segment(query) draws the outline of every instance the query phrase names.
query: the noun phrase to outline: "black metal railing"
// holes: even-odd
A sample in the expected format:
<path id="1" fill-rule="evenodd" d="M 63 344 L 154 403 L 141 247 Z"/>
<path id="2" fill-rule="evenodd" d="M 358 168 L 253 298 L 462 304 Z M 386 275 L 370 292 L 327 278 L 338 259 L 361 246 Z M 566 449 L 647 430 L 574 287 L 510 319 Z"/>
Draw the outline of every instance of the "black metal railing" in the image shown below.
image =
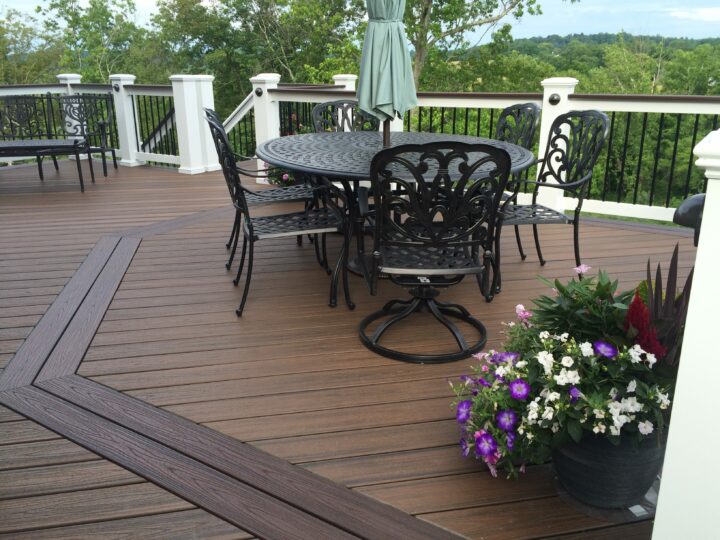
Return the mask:
<path id="1" fill-rule="evenodd" d="M 228 133 L 228 137 L 233 151 L 241 155 L 248 156 L 254 156 L 256 144 L 255 127 L 255 115 L 252 108 Z"/>
<path id="2" fill-rule="evenodd" d="M 137 150 L 150 153 L 175 156 L 179 155 L 177 131 L 175 123 L 174 103 L 172 96 L 145 95 L 134 94 L 134 120 L 138 133 Z"/>
<path id="3" fill-rule="evenodd" d="M 655 206 L 674 207 L 690 195 L 705 191 L 707 181 L 702 170 L 694 166 L 693 148 L 707 133 L 718 128 L 718 115 L 633 112 L 610 112 L 611 125 L 607 143 L 596 165 L 590 195 L 591 199 Z"/>
<path id="4" fill-rule="evenodd" d="M 293 102 L 279 102 L 280 116 L 280 132 L 281 136 L 291 135 L 305 133 L 310 133 L 314 131 L 312 117 L 312 110 L 316 103 Z"/>

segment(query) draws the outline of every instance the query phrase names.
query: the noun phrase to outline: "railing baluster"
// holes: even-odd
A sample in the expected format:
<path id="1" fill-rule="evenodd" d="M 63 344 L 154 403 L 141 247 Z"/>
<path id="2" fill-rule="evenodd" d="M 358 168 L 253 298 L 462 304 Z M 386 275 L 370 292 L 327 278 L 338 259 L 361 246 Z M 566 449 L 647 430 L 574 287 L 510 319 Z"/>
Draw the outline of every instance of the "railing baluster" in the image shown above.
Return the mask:
<path id="1" fill-rule="evenodd" d="M 660 116 L 659 125 L 654 158 L 655 159 L 653 167 L 653 171 L 651 183 L 651 187 L 649 201 L 649 205 L 653 206 L 655 188 L 657 179 L 657 172 L 662 138 L 662 134 L 664 127 L 664 113 L 661 113 Z"/>
<path id="2" fill-rule="evenodd" d="M 465 118 L 464 135 L 468 135 L 469 123 L 469 107 L 465 107 Z"/>
<path id="3" fill-rule="evenodd" d="M 445 117 L 445 107 L 442 107 L 441 110 L 440 129 L 440 133 L 444 133 Z"/>
<path id="4" fill-rule="evenodd" d="M 647 124 L 648 114 L 647 112 L 643 114 L 643 120 L 640 143 L 639 147 L 638 160 L 636 172 L 636 177 L 633 198 L 633 204 L 637 204 L 637 199 L 639 186 L 641 178 L 641 167 L 643 155 L 644 145 Z"/>
<path id="5" fill-rule="evenodd" d="M 477 117 L 476 136 L 478 137 L 480 136 L 481 126 L 481 108 L 477 108 Z"/>
<path id="6" fill-rule="evenodd" d="M 672 186 L 674 178 L 674 172 L 676 161 L 680 129 L 681 124 L 682 114 L 677 114 L 676 119 L 676 125 L 675 134 L 672 157 L 671 160 L 670 173 L 667 188 L 666 198 L 665 205 L 666 208 L 670 206 L 671 194 Z"/>
<path id="7" fill-rule="evenodd" d="M 452 134 L 456 134 L 456 116 L 457 108 L 453 107 L 452 110 Z"/>
<path id="8" fill-rule="evenodd" d="M 418 108 L 418 127 L 417 131 L 420 132 L 422 132 L 422 115 L 423 107 L 421 106 L 419 107 Z"/>
<path id="9" fill-rule="evenodd" d="M 620 176 L 617 189 L 616 199 L 617 203 L 621 201 L 624 184 L 625 169 L 628 143 L 632 113 L 627 111 L 624 139 L 623 150 L 620 167 Z"/>
<path id="10" fill-rule="evenodd" d="M 429 132 L 432 133 L 433 133 L 433 108 L 434 107 L 430 106 L 429 115 Z"/>
<path id="11" fill-rule="evenodd" d="M 611 118 L 611 122 L 609 134 L 608 143 L 606 147 L 607 154 L 606 159 L 605 170 L 601 200 L 605 202 L 608 186 L 608 177 L 609 167 L 612 150 L 615 120 L 616 113 L 612 111 Z"/>
<path id="12" fill-rule="evenodd" d="M 688 160 L 688 164 L 685 183 L 683 193 L 683 200 L 689 196 L 689 192 L 690 182 L 693 170 L 693 150 L 696 145 L 700 114 L 696 114 L 695 117 L 692 137 L 692 141 L 690 146 Z"/>
<path id="13" fill-rule="evenodd" d="M 492 138 L 493 136 L 493 131 L 494 117 L 495 111 L 494 109 L 490 109 L 490 118 L 488 134 L 488 138 Z"/>

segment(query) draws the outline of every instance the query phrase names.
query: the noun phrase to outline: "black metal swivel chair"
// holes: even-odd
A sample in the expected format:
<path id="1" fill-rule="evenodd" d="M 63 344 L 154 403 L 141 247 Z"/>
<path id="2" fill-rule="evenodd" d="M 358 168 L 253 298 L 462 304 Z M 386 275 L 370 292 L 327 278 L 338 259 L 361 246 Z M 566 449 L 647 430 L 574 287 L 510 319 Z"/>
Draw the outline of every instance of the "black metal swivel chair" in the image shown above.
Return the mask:
<path id="1" fill-rule="evenodd" d="M 375 117 L 362 112 L 358 107 L 357 101 L 351 100 L 335 100 L 337 101 L 326 102 L 315 105 L 312 111 L 312 116 L 314 128 L 317 133 L 328 132 L 357 131 L 378 131 L 381 122 Z"/>
<path id="2" fill-rule="evenodd" d="M 437 301 L 438 290 L 458 283 L 468 275 L 483 275 L 481 290 L 484 295 L 490 287 L 488 280 L 493 262 L 499 205 L 509 177 L 510 157 L 506 152 L 488 145 L 445 142 L 420 145 L 405 145 L 380 151 L 371 162 L 371 179 L 376 211 L 373 259 L 370 280 L 371 294 L 375 294 L 379 273 L 387 274 L 393 283 L 409 289 L 411 300 L 391 300 L 380 310 L 364 318 L 360 326 L 360 337 L 365 346 L 381 355 L 408 362 L 429 363 L 458 360 L 482 349 L 487 337 L 484 325 L 460 305 Z M 453 335 L 459 350 L 441 354 L 423 355 L 405 353 L 381 344 L 380 340 L 388 329 L 414 313 L 427 310 Z M 451 318 L 471 325 L 480 336 L 470 344 Z M 383 319 L 375 329 L 369 334 L 370 325 Z"/>
<path id="3" fill-rule="evenodd" d="M 588 194 L 594 166 L 603 147 L 608 133 L 609 125 L 608 117 L 603 112 L 592 110 L 588 111 L 574 111 L 558 116 L 552 124 L 544 156 L 541 161 L 540 170 L 537 180 L 525 182 L 534 186 L 532 203 L 527 205 L 508 205 L 503 210 L 503 226 L 514 225 L 532 225 L 537 254 L 541 265 L 545 264 L 540 245 L 538 226 L 548 224 L 572 224 L 574 231 L 574 249 L 576 264 L 580 266 L 579 226 L 582 204 Z M 537 199 L 540 188 L 551 188 L 560 189 L 571 194 L 578 201 L 572 217 L 537 203 Z M 526 258 L 518 236 L 518 244 L 522 260 Z"/>
<path id="4" fill-rule="evenodd" d="M 60 111 L 62 115 L 62 125 L 67 137 L 77 137 L 88 141 L 88 146 L 86 150 L 89 159 L 98 152 L 101 156 L 104 176 L 107 176 L 107 153 L 110 152 L 114 168 L 118 168 L 115 150 L 109 140 L 109 135 L 112 119 L 112 98 L 111 94 L 103 95 L 95 95 L 75 94 L 77 95 L 61 96 L 57 98 L 60 105 Z"/>
<path id="5" fill-rule="evenodd" d="M 237 316 L 242 315 L 249 292 L 252 275 L 255 243 L 262 240 L 289 237 L 296 237 L 303 234 L 316 235 L 338 232 L 343 234 L 343 245 L 331 284 L 330 303 L 332 307 L 336 304 L 338 276 L 342 271 L 345 299 L 349 308 L 354 308 L 350 298 L 347 278 L 346 263 L 350 234 L 345 218 L 345 210 L 341 208 L 325 194 L 325 188 L 316 188 L 315 193 L 324 207 L 310 206 L 303 211 L 259 217 L 251 217 L 248 210 L 247 190 L 241 186 L 239 169 L 236 164 L 236 156 L 232 151 L 225 130 L 209 115 L 207 119 L 219 155 L 219 159 L 240 225 L 238 235 L 243 234 L 242 252 L 238 272 L 233 283 L 238 284 L 243 272 L 247 255 L 247 266 L 245 284 L 241 302 L 236 311 Z"/>
<path id="6" fill-rule="evenodd" d="M 305 183 L 286 187 L 275 188 L 254 192 L 240 186 L 244 193 L 248 206 L 252 206 L 283 202 L 304 202 L 309 203 L 314 200 L 313 188 Z M 230 237 L 225 247 L 231 250 L 226 266 L 229 271 L 235 255 L 239 237 L 241 218 L 240 214 L 236 212 Z M 268 178 L 274 171 L 268 170 L 254 171 L 237 166 L 237 161 L 247 161 L 253 158 L 233 152 L 228 148 L 233 154 L 238 174 L 253 178 Z M 216 111 L 205 107 L 206 119 L 211 125 L 211 132 L 213 125 L 224 134 L 225 140 L 229 140 L 222 121 Z M 219 160 L 222 160 L 221 149 L 218 144 L 218 138 L 213 136 L 214 141 Z M 301 236 L 300 236 L 297 244 L 301 244 Z"/>

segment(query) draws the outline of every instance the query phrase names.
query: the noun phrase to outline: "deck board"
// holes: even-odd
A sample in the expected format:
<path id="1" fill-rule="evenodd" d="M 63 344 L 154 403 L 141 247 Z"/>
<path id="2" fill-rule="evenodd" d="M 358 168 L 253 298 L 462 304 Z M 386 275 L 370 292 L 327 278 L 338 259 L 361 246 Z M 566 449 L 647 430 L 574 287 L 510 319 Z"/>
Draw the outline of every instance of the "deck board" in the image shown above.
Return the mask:
<path id="1" fill-rule="evenodd" d="M 500 538 L 552 537 L 648 538 L 652 524 L 618 525 L 583 515 L 559 499 L 549 467 L 535 467 L 517 482 L 491 478 L 475 461 L 460 458 L 446 379 L 467 372 L 469 361 L 437 366 L 408 366 L 372 355 L 359 344 L 356 334 L 358 320 L 390 298 L 405 294 L 388 283 L 381 283 L 379 297 L 371 298 L 358 278 L 352 278 L 351 289 L 358 308 L 350 313 L 342 304 L 334 310 L 327 308 L 328 280 L 315 262 L 312 246 L 296 246 L 294 240 L 259 243 L 251 294 L 244 317 L 238 321 L 233 312 L 241 291 L 230 284 L 224 245 L 232 218 L 223 181 L 217 173 L 192 178 L 157 168 L 120 169 L 80 194 L 70 164 L 61 163 L 61 172 L 40 183 L 32 166 L 0 171 L 0 370 L 15 352 L 31 346 L 30 332 L 51 317 L 88 253 L 104 235 L 127 235 L 143 239 L 101 321 L 91 316 L 85 339 L 92 339 L 78 374 L 261 449 L 340 484 L 469 537 Z M 5 481 L 4 512 L 10 512 L 14 538 L 243 538 L 249 534 L 181 500 L 186 506 L 152 506 L 152 515 L 133 514 L 133 502 L 120 502 L 132 515 L 103 513 L 115 496 L 156 487 L 9 410 L 0 409 L 0 429 L 10 437 L 0 444 L 0 482 Z M 491 305 L 481 300 L 471 282 L 443 292 L 444 299 L 460 301 L 488 325 L 490 347 L 501 344 L 501 322 L 512 318 L 515 306 L 546 290 L 535 276 L 572 277 L 571 229 L 566 226 L 541 229 L 547 266 L 538 266 L 530 237 L 523 229 L 528 261 L 521 262 L 511 234 L 504 237 L 503 291 Z M 644 278 L 647 257 L 666 265 L 675 242 L 681 242 L 681 277 L 688 273 L 695 253 L 687 231 L 587 221 L 580 230 L 585 263 L 607 269 L 627 287 Z M 449 342 L 421 320 L 394 337 L 408 347 L 430 350 Z M 95 517 L 86 523 L 76 516 L 89 493 L 97 494 Z M 18 501 L 32 501 L 40 519 L 34 527 Z M 334 258 L 339 243 L 331 238 L 329 249 Z M 257 210 L 260 214 L 278 211 L 278 206 Z"/>

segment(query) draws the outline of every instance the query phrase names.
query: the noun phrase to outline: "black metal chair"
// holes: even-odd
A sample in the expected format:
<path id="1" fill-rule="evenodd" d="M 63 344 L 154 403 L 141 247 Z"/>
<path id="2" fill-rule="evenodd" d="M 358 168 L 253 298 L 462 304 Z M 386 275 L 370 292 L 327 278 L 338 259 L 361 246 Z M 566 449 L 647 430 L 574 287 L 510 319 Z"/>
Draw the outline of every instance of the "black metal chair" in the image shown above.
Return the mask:
<path id="1" fill-rule="evenodd" d="M 243 243 L 240 263 L 234 284 L 238 285 L 245 266 L 246 254 L 248 263 L 242 300 L 236 311 L 237 316 L 242 315 L 248 296 L 252 274 L 255 243 L 261 240 L 296 236 L 306 234 L 323 236 L 327 233 L 339 232 L 343 234 L 344 242 L 331 284 L 330 305 L 334 306 L 336 302 L 339 273 L 343 271 L 345 300 L 349 308 L 354 308 L 350 296 L 347 278 L 346 263 L 350 233 L 345 217 L 345 210 L 339 207 L 335 201 L 328 201 L 324 187 L 318 187 L 314 194 L 324 203 L 324 207 L 310 206 L 303 211 L 259 217 L 251 217 L 248 210 L 247 190 L 240 184 L 240 170 L 236 164 L 236 155 L 232 152 L 228 138 L 221 124 L 218 124 L 210 114 L 207 118 L 215 145 L 218 150 L 219 159 L 236 213 L 236 218 L 239 222 L 238 236 L 243 234 Z M 325 267 L 328 258 L 324 255 Z M 318 244 L 316 240 L 316 254 Z"/>
<path id="2" fill-rule="evenodd" d="M 112 120 L 112 98 L 111 94 L 103 95 L 93 95 L 78 94 L 67 96 L 61 96 L 57 97 L 62 117 L 62 126 L 67 136 L 81 138 L 89 142 L 86 151 L 90 162 L 93 154 L 100 153 L 102 162 L 104 176 L 107 176 L 107 168 L 106 153 L 111 152 L 114 169 L 118 168 L 115 150 L 109 142 L 109 130 Z"/>
<path id="3" fill-rule="evenodd" d="M 249 190 L 240 184 L 240 188 L 244 193 L 248 206 L 253 206 L 283 202 L 301 202 L 310 203 L 314 198 L 313 188 L 307 184 L 299 184 L 291 186 L 267 189 L 255 192 Z M 231 250 L 230 255 L 226 264 L 226 269 L 230 269 L 235 255 L 238 242 L 241 220 L 240 214 L 236 212 L 230 237 L 225 247 Z M 235 166 L 239 174 L 253 178 L 268 178 L 274 171 L 269 169 L 257 171 L 243 168 L 237 165 L 237 161 L 246 161 L 254 159 L 237 153 L 228 148 L 234 156 Z M 211 133 L 214 126 L 224 134 L 225 140 L 229 140 L 222 121 L 216 111 L 205 107 L 206 117 L 211 126 Z M 214 141 L 219 160 L 222 161 L 221 148 L 218 143 L 219 138 L 212 136 Z M 302 244 L 302 236 L 298 236 L 297 240 L 298 244 Z"/>
<path id="4" fill-rule="evenodd" d="M 360 337 L 365 346 L 381 355 L 408 362 L 431 363 L 457 360 L 483 349 L 487 336 L 484 325 L 460 305 L 436 301 L 438 290 L 458 283 L 468 275 L 480 275 L 481 292 L 491 301 L 489 277 L 494 263 L 495 238 L 500 201 L 507 184 L 511 162 L 507 152 L 488 145 L 444 142 L 421 145 L 405 145 L 380 151 L 371 162 L 371 179 L 376 211 L 373 257 L 370 279 L 371 294 L 376 294 L 377 282 L 380 273 L 386 274 L 393 283 L 409 289 L 411 300 L 391 300 L 380 310 L 366 317 L 360 324 Z M 453 335 L 459 350 L 442 354 L 422 355 L 406 353 L 380 344 L 380 340 L 388 329 L 414 313 L 427 310 Z M 451 318 L 467 323 L 476 330 L 480 338 L 469 344 Z M 385 318 L 370 335 L 368 331 L 371 324 Z"/>
<path id="5" fill-rule="evenodd" d="M 360 110 L 357 101 L 351 100 L 337 100 L 335 101 L 321 103 L 314 106 L 312 112 L 312 116 L 314 128 L 317 133 L 330 132 L 357 131 L 378 131 L 380 124 L 379 119 Z"/>
<path id="6" fill-rule="evenodd" d="M 504 109 L 498 118 L 495 133 L 495 139 L 518 145 L 532 151 L 541 117 L 541 107 L 534 103 L 524 103 L 510 106 Z M 508 185 L 508 192 L 504 193 L 501 205 L 502 211 L 509 204 L 517 204 L 518 195 L 523 179 L 527 180 L 527 170 L 523 178 L 518 175 L 512 175 Z M 516 241 L 520 250 L 522 250 L 519 227 L 514 225 Z M 501 252 L 499 248 L 500 234 L 500 229 L 497 235 L 498 246 L 496 250 L 497 265 L 499 268 Z M 500 277 L 498 277 L 497 292 L 500 288 Z"/>
<path id="7" fill-rule="evenodd" d="M 558 116 L 552 124 L 544 156 L 541 161 L 540 170 L 537 180 L 524 182 L 534 186 L 531 205 L 505 205 L 502 211 L 504 215 L 503 226 L 532 225 L 535 244 L 540 264 L 545 264 L 540 245 L 538 226 L 548 224 L 572 224 L 574 231 L 574 249 L 576 264 L 581 265 L 579 238 L 580 214 L 583 202 L 588 194 L 594 166 L 601 151 L 608 133 L 609 125 L 608 117 L 603 112 L 592 110 L 588 111 L 574 111 Z M 551 188 L 560 189 L 571 194 L 578 201 L 572 217 L 537 203 L 537 199 L 540 188 Z M 518 235 L 518 245 L 522 260 L 526 258 Z"/>

